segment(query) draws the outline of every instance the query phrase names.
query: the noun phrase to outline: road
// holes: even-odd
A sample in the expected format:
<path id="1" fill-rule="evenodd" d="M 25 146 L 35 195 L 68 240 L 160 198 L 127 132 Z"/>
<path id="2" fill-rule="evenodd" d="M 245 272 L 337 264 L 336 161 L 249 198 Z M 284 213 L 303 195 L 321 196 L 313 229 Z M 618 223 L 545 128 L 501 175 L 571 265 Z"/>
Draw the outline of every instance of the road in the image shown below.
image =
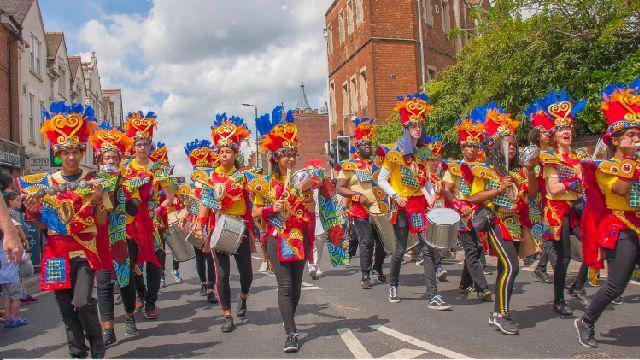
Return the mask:
<path id="1" fill-rule="evenodd" d="M 116 333 L 120 341 L 118 345 L 107 350 L 108 357 L 145 358 L 203 357 L 228 358 L 447 358 L 460 357 L 483 358 L 640 358 L 640 326 L 637 307 L 640 300 L 640 285 L 630 285 L 623 296 L 624 304 L 613 307 L 606 311 L 596 329 L 600 347 L 596 349 L 582 348 L 577 342 L 572 319 L 557 318 L 551 310 L 552 286 L 535 281 L 530 271 L 523 270 L 518 277 L 512 303 L 513 317 L 521 326 L 520 336 L 503 336 L 487 325 L 493 303 L 481 303 L 473 297 L 463 298 L 456 292 L 462 265 L 452 260 L 444 266 L 449 272 L 448 281 L 439 283 L 439 290 L 454 307 L 451 312 L 437 312 L 427 308 L 424 296 L 424 281 L 421 268 L 412 263 L 403 266 L 399 294 L 403 302 L 393 305 L 387 301 L 387 285 L 378 283 L 370 290 L 360 290 L 357 258 L 347 269 L 330 269 L 324 257 L 325 276 L 314 282 L 305 276 L 302 298 L 297 317 L 302 346 L 299 354 L 283 355 L 284 333 L 277 305 L 275 277 L 256 273 L 251 291 L 248 317 L 239 323 L 234 333 L 223 334 L 219 331 L 222 321 L 220 307 L 209 304 L 198 293 L 198 283 L 193 260 L 182 264 L 183 283 L 175 284 L 169 274 L 167 287 L 162 289 L 158 303 L 160 318 L 154 321 L 144 320 L 141 314 L 137 316 L 140 335 L 129 338 L 124 337 L 122 306 L 117 305 Z M 39 302 L 24 308 L 23 315 L 32 323 L 19 329 L 0 329 L 0 358 L 60 358 L 68 356 L 62 322 L 52 293 L 39 294 Z M 237 272 L 232 277 L 233 308 L 238 294 Z M 260 259 L 254 258 L 254 270 L 259 267 Z M 570 300 L 571 306 L 580 307 L 576 300 Z M 28 283 L 34 287 L 37 279 L 31 278 Z M 587 288 L 588 293 L 593 294 L 597 288 Z M 496 276 L 489 276 L 491 284 Z"/>

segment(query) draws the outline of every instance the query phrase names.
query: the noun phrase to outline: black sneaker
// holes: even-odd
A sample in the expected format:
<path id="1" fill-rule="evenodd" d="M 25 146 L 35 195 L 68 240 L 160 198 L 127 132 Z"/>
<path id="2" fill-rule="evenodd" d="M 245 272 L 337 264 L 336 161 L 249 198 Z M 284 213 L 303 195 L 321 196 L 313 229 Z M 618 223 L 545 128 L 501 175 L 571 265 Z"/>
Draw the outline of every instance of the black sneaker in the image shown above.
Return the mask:
<path id="1" fill-rule="evenodd" d="M 439 311 L 446 311 L 451 309 L 451 305 L 450 305 L 443 299 L 441 295 L 437 294 L 431 297 L 427 306 L 431 309 Z"/>
<path id="2" fill-rule="evenodd" d="M 211 292 L 207 293 L 207 301 L 210 303 L 214 304 L 218 303 L 218 300 L 214 292 Z"/>
<path id="3" fill-rule="evenodd" d="M 244 318 L 246 315 L 247 309 L 247 305 L 246 303 L 247 299 L 245 298 L 239 298 L 236 315 L 240 318 Z"/>
<path id="4" fill-rule="evenodd" d="M 570 316 L 573 314 L 573 310 L 568 306 L 564 300 L 554 302 L 553 309 L 553 311 L 562 316 Z"/>
<path id="5" fill-rule="evenodd" d="M 570 288 L 568 292 L 569 292 L 569 295 L 579 300 L 580 303 L 586 308 L 589 306 L 590 302 L 588 298 L 584 289 L 576 290 L 572 288 Z"/>
<path id="6" fill-rule="evenodd" d="M 199 294 L 201 296 L 207 296 L 208 294 L 208 288 L 206 283 L 202 284 L 201 285 L 201 286 Z"/>
<path id="7" fill-rule="evenodd" d="M 457 290 L 459 294 L 463 295 L 464 296 L 468 296 L 472 291 L 473 293 L 474 289 L 472 286 L 464 288 L 466 287 L 463 286 L 459 286 Z"/>
<path id="8" fill-rule="evenodd" d="M 221 331 L 224 332 L 229 332 L 233 331 L 234 327 L 234 324 L 233 317 L 229 315 L 230 316 L 225 316 L 223 325 L 221 327 Z"/>
<path id="9" fill-rule="evenodd" d="M 109 329 L 107 329 L 103 330 L 102 334 L 103 338 L 104 347 L 107 348 L 111 347 L 117 344 L 118 342 L 113 328 Z"/>
<path id="10" fill-rule="evenodd" d="M 494 313 L 493 319 L 490 319 L 490 324 L 494 326 L 502 333 L 506 335 L 519 335 L 519 329 L 517 325 L 511 318 L 509 314 L 502 315 L 497 313 Z"/>
<path id="11" fill-rule="evenodd" d="M 372 287 L 371 280 L 369 276 L 363 276 L 361 282 L 361 288 L 364 289 L 371 289 Z"/>
<path id="12" fill-rule="evenodd" d="M 136 325 L 135 319 L 132 315 L 132 317 L 128 318 L 125 317 L 125 335 L 128 336 L 133 336 L 139 334 L 139 331 Z"/>
<path id="13" fill-rule="evenodd" d="M 397 294 L 397 286 L 390 285 L 389 288 L 389 302 L 394 303 L 399 303 L 400 301 L 400 299 Z"/>
<path id="14" fill-rule="evenodd" d="M 494 273 L 490 270 L 488 270 L 485 266 L 483 269 L 483 274 L 486 276 L 491 275 Z"/>
<path id="15" fill-rule="evenodd" d="M 284 347 L 284 352 L 287 353 L 297 353 L 299 350 L 299 344 L 298 335 L 294 333 L 290 333 L 287 337 Z"/>
<path id="16" fill-rule="evenodd" d="M 553 282 L 552 281 L 546 271 L 541 270 L 539 269 L 535 269 L 533 273 L 536 278 L 542 282 L 545 283 L 549 284 Z"/>
<path id="17" fill-rule="evenodd" d="M 373 273 L 374 279 L 380 283 L 386 283 L 387 279 L 385 275 L 384 275 L 382 271 L 375 271 L 374 269 Z"/>
<path id="18" fill-rule="evenodd" d="M 485 289 L 477 292 L 477 298 L 482 301 L 490 301 L 493 294 L 492 292 L 487 289 Z"/>
<path id="19" fill-rule="evenodd" d="M 574 325 L 577 331 L 578 335 L 578 340 L 580 344 L 584 347 L 592 348 L 596 348 L 598 347 L 597 343 L 595 339 L 595 329 L 593 325 L 588 324 L 581 319 L 577 319 L 574 321 Z"/>
<path id="20" fill-rule="evenodd" d="M 623 304 L 622 296 L 619 296 L 617 297 L 611 301 L 613 303 L 611 304 L 619 305 Z"/>

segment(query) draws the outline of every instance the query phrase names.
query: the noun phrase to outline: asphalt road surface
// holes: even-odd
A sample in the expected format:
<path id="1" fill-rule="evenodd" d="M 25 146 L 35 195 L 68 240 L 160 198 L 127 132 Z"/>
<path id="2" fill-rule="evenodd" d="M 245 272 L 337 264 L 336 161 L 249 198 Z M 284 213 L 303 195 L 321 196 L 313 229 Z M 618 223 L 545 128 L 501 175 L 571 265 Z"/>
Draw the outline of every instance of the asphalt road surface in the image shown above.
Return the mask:
<path id="1" fill-rule="evenodd" d="M 275 277 L 256 272 L 248 304 L 249 311 L 246 320 L 236 321 L 237 329 L 231 333 L 221 333 L 222 316 L 219 306 L 207 303 L 205 298 L 198 295 L 199 287 L 194 260 L 180 264 L 184 282 L 176 284 L 168 272 L 167 287 L 162 289 L 158 303 L 159 319 L 154 321 L 145 320 L 140 313 L 137 317 L 140 334 L 129 338 L 124 337 L 122 305 L 116 305 L 116 333 L 120 344 L 107 350 L 107 357 L 162 358 L 186 357 L 237 358 L 451 358 L 462 357 L 485 358 L 640 358 L 640 317 L 638 310 L 640 287 L 636 284 L 629 285 L 623 297 L 624 304 L 610 307 L 597 325 L 596 334 L 600 347 L 596 349 L 585 349 L 578 344 L 572 318 L 557 318 L 551 310 L 552 286 L 535 281 L 531 271 L 523 270 L 518 277 L 512 301 L 513 318 L 520 324 L 520 336 L 503 336 L 488 325 L 488 317 L 494 303 L 481 303 L 473 297 L 463 298 L 456 291 L 462 266 L 454 260 L 444 264 L 450 276 L 438 285 L 441 293 L 453 306 L 453 311 L 437 312 L 427 308 L 422 268 L 410 263 L 403 266 L 399 294 L 402 300 L 399 304 L 388 303 L 387 284 L 375 284 L 372 290 L 360 290 L 360 276 L 357 258 L 347 269 L 330 269 L 325 255 L 323 262 L 324 276 L 315 282 L 305 275 L 301 302 L 298 308 L 297 321 L 302 347 L 298 354 L 286 354 L 282 352 L 285 336 L 277 305 Z M 57 306 L 51 293 L 38 294 L 39 302 L 24 308 L 23 316 L 30 321 L 29 325 L 16 329 L 0 329 L 0 358 L 57 358 L 68 357 L 63 327 Z M 239 289 L 235 268 L 231 281 L 234 313 Z M 36 294 L 37 277 L 27 282 Z M 580 310 L 578 302 L 571 298 L 570 305 Z M 261 261 L 256 256 L 253 264 L 256 271 Z M 592 295 L 598 289 L 589 287 L 587 293 Z M 488 277 L 491 284 L 496 279 L 493 275 Z"/>

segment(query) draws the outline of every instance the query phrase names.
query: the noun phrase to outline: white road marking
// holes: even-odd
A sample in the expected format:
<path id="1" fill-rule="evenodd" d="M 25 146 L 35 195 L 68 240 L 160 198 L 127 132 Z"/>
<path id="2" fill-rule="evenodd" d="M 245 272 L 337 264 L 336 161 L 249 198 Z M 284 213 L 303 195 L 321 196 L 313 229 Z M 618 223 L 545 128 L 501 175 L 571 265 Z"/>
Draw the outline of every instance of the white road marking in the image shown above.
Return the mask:
<path id="1" fill-rule="evenodd" d="M 439 354 L 446 357 L 451 358 L 470 358 L 462 354 L 449 350 L 445 348 L 434 345 L 427 342 L 399 332 L 395 330 L 389 328 L 382 325 L 373 325 L 369 327 L 391 336 L 420 348 L 424 349 L 430 352 Z"/>
<path id="2" fill-rule="evenodd" d="M 264 259 L 261 257 L 251 256 L 253 259 L 262 261 Z"/>
<path id="3" fill-rule="evenodd" d="M 345 344 L 356 359 L 361 359 L 365 358 L 369 359 L 373 358 L 372 356 L 365 348 L 362 344 L 353 333 L 350 329 L 338 329 L 337 331 L 340 336 Z"/>
<path id="4" fill-rule="evenodd" d="M 360 308 L 348 307 L 349 306 L 335 305 L 329 305 L 332 307 L 340 309 L 344 309 L 353 311 L 357 311 L 361 310 Z"/>
<path id="5" fill-rule="evenodd" d="M 385 355 L 380 358 L 385 359 L 409 359 L 416 358 L 425 354 L 427 353 L 424 351 L 404 348 L 394 352 Z"/>

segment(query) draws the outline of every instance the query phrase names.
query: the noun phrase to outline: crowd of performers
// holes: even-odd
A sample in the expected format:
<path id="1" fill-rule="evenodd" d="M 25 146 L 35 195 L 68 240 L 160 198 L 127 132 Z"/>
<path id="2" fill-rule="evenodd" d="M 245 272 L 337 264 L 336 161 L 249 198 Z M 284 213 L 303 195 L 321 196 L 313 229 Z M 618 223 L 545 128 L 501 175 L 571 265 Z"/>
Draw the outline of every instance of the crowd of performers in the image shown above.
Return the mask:
<path id="1" fill-rule="evenodd" d="M 224 321 L 220 331 L 231 332 L 235 326 L 230 283 L 231 257 L 235 260 L 241 286 L 234 316 L 247 317 L 253 274 L 251 253 L 260 252 L 277 280 L 277 300 L 286 336 L 284 352 L 296 352 L 300 348 L 295 318 L 306 264 L 312 279 L 321 275 L 318 261 L 326 244 L 332 266 L 343 266 L 350 262 L 349 231 L 360 249 L 361 288 L 370 290 L 373 281 L 387 283 L 382 267 L 386 252 L 390 254 L 388 302 L 400 303 L 400 269 L 408 249 L 422 257 L 428 308 L 440 311 L 452 308 L 438 291 L 436 276 L 443 254 L 425 239 L 429 210 L 446 206 L 460 214 L 458 241 L 465 254 L 459 293 L 496 303 L 488 323 L 504 334 L 515 335 L 520 331 L 509 310 L 520 259 L 528 257 L 540 249 L 553 265 L 553 307 L 548 309 L 563 317 L 573 314 L 565 299 L 565 284 L 573 245 L 583 249 L 583 262 L 568 292 L 586 305 L 585 313 L 574 321 L 581 345 L 596 348 L 594 325 L 607 305 L 621 295 L 640 261 L 639 173 L 637 152 L 640 141 L 640 78 L 630 85 L 609 85 L 601 92 L 601 107 L 607 126 L 603 141 L 607 148 L 606 158 L 573 149 L 575 119 L 586 102 L 572 100 L 564 90 L 533 101 L 524 113 L 531 125 L 530 142 L 540 150 L 532 156 L 520 157 L 515 133 L 520 123 L 494 102 L 478 107 L 457 123 L 461 160 L 442 160 L 443 140 L 426 135 L 425 127 L 431 107 L 426 94 L 401 96 L 396 106 L 404 131 L 398 142 L 373 148 L 374 119 L 354 119 L 354 156 L 338 165 L 335 184 L 319 162 L 311 162 L 303 172 L 297 171 L 298 139 L 293 113 L 280 106 L 256 120 L 262 152 L 268 154 L 271 168 L 266 176 L 241 167 L 237 160 L 241 145 L 250 134 L 242 118 L 217 114 L 208 140 L 194 140 L 184 147 L 194 170 L 188 183 L 176 183 L 164 144 L 152 145 L 157 116 L 153 113 L 129 113 L 123 130 L 97 124 L 92 109 L 78 104 L 52 103 L 41 129 L 62 164 L 61 171 L 26 176 L 18 179 L 28 216 L 48 233 L 42 263 L 41 290 L 53 290 L 66 330 L 70 356 L 104 358 L 106 348 L 117 343 L 114 331 L 114 287 L 118 287 L 125 314 L 125 335 L 137 335 L 135 312 L 141 309 L 146 320 L 158 318 L 156 303 L 163 281 L 170 213 L 183 209 L 180 225 L 191 231 L 202 295 L 220 306 Z M 239 246 L 232 252 L 211 248 L 211 233 L 230 218 L 244 225 Z M 607 266 L 607 280 L 590 300 L 583 291 L 589 271 Z M 389 214 L 394 245 L 387 249 L 372 216 Z M 498 258 L 494 291 L 490 290 L 482 262 L 485 251 Z M 93 147 L 100 170 L 91 172 L 79 166 L 89 143 Z M 541 260 L 535 272 L 542 281 L 551 282 L 546 273 L 547 260 Z M 97 301 L 92 295 L 94 280 L 97 284 Z M 176 280 L 179 262 L 172 263 Z"/>

